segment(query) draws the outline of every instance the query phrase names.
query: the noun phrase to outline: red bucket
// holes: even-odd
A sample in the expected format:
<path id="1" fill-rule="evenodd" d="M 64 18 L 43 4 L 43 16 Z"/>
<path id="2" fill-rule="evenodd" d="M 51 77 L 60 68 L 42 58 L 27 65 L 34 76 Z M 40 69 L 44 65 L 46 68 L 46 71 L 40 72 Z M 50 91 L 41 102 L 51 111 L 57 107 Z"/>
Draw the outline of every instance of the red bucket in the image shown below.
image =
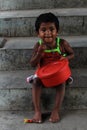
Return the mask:
<path id="1" fill-rule="evenodd" d="M 45 87 L 53 87 L 60 84 L 64 82 L 70 77 L 71 73 L 69 66 L 68 60 L 67 59 L 63 59 L 65 60 L 62 60 L 48 64 L 46 66 L 39 68 L 36 72 L 37 75 L 41 80 Z"/>

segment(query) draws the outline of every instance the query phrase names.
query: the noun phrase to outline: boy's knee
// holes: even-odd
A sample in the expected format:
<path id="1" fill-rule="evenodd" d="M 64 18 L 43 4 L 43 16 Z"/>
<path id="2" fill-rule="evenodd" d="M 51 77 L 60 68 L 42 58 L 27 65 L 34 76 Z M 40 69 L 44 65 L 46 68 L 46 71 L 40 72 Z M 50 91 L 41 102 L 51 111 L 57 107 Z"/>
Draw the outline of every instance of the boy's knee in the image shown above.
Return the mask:
<path id="1" fill-rule="evenodd" d="M 42 83 L 40 79 L 38 77 L 34 79 L 33 82 L 34 86 L 41 86 Z"/>

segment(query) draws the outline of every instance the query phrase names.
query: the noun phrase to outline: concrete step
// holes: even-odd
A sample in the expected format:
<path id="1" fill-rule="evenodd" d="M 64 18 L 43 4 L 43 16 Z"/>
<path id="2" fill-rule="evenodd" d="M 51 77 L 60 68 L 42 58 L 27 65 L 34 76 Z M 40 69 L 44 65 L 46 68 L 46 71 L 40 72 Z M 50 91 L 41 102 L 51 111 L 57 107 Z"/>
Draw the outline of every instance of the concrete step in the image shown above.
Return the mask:
<path id="1" fill-rule="evenodd" d="M 29 61 L 31 57 L 32 51 L 32 49 L 34 45 L 38 40 L 38 38 L 34 37 L 24 37 L 26 38 L 20 37 L 22 38 L 18 37 L 20 38 L 6 38 L 2 40 L 1 44 L 2 44 L 3 48 L 0 48 L 0 70 L 10 70 L 27 69 L 31 69 L 31 67 L 29 63 Z M 70 66 L 73 68 L 85 68 L 83 67 L 87 68 L 87 36 L 69 36 L 65 37 L 62 37 L 67 40 L 73 48 L 75 52 L 75 58 L 70 62 Z M 2 41 L 8 41 L 6 42 L 4 43 L 4 42 Z M 3 42 L 4 44 L 3 46 Z"/>
<path id="2" fill-rule="evenodd" d="M 0 36 L 12 37 L 21 36 L 19 37 L 26 36 L 34 36 L 36 35 L 34 26 L 37 16 L 41 14 L 42 13 L 51 12 L 55 14 L 55 15 L 59 17 L 60 25 L 60 29 L 59 34 L 62 35 L 86 35 L 87 33 L 87 29 L 86 31 L 87 25 L 87 8 L 72 8 L 66 9 L 62 8 L 60 9 L 43 9 L 27 10 L 5 11 L 1 11 L 0 14 Z"/>
<path id="3" fill-rule="evenodd" d="M 32 88 L 31 84 L 26 83 L 26 77 L 34 73 L 34 70 L 20 70 L 18 71 L 0 71 L 0 110 L 33 110 L 32 100 L 32 96 L 31 92 Z M 87 69 L 73 69 L 72 71 L 72 75 L 74 79 L 74 81 L 72 85 L 70 86 L 66 86 L 66 92 L 63 104 L 63 109 L 87 109 L 87 74 Z M 43 111 L 44 110 L 48 110 L 52 109 L 54 103 L 55 91 L 54 89 L 54 92 L 52 88 L 46 89 L 47 88 L 43 88 L 42 97 L 41 95 L 42 105 L 41 103 Z"/>
<path id="4" fill-rule="evenodd" d="M 36 123 L 24 124 L 23 122 L 24 118 L 28 118 L 32 119 L 32 118 L 34 114 L 34 112 L 22 111 L 0 111 L 0 129 L 3 130 L 54 130 L 52 129 L 57 130 L 57 129 L 60 130 L 86 130 L 87 128 L 87 110 L 79 110 L 71 111 L 63 110 L 65 111 L 61 111 L 61 120 L 57 123 L 50 123 L 49 120 L 50 116 L 50 112 L 43 112 L 42 115 L 42 121 L 44 122 L 40 123 Z"/>
<path id="5" fill-rule="evenodd" d="M 15 0 L 15 3 L 14 0 L 0 0 L 0 10 L 20 10 L 35 9 L 41 9 L 41 8 L 45 9 L 52 8 L 73 8 L 71 7 L 76 8 L 83 7 L 87 7 L 87 2 L 86 0 L 82 0 L 82 1 L 80 0 L 80 1 L 78 0 L 72 0 L 74 1 L 70 0 L 66 0 L 68 1 L 62 0 L 54 0 L 56 1 L 48 0 L 49 1 L 45 0 Z"/>
<path id="6" fill-rule="evenodd" d="M 43 123 L 39 123 L 38 125 L 38 123 L 28 124 L 23 124 L 24 117 L 30 118 L 28 117 L 32 118 L 34 113 L 32 112 L 16 111 L 17 112 L 13 111 L 9 111 L 3 112 L 5 111 L 0 112 L 0 125 L 2 129 L 0 130 L 25 130 L 23 129 L 30 130 L 41 130 L 45 129 L 49 130 L 52 129 L 57 130 L 55 129 L 64 130 L 62 129 L 67 130 L 74 130 L 76 128 L 78 130 L 83 129 L 81 130 L 86 130 L 87 128 L 86 121 L 87 123 L 87 110 L 84 111 L 80 110 L 76 111 L 78 110 L 74 111 L 62 111 L 61 114 L 61 120 L 57 123 L 51 123 L 48 121 L 50 116 L 50 113 L 43 113 L 42 115 Z"/>

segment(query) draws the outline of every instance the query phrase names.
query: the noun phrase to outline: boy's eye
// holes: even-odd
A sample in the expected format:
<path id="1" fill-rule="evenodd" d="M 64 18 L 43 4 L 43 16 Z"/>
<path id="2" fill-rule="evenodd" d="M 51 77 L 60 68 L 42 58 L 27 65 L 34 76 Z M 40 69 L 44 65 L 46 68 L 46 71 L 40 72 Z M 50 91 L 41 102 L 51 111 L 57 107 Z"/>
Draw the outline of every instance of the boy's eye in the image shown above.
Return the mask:
<path id="1" fill-rule="evenodd" d="M 55 28 L 53 27 L 49 27 L 49 29 L 45 28 L 43 28 L 39 29 L 43 32 L 46 32 L 47 30 L 51 31 L 51 32 L 55 30 Z"/>
<path id="2" fill-rule="evenodd" d="M 50 28 L 50 31 L 53 31 L 54 29 L 55 28 Z"/>
<path id="3" fill-rule="evenodd" d="M 55 29 L 53 28 L 49 28 L 50 31 L 53 31 Z M 40 31 L 46 32 L 45 31 L 47 30 L 45 28 Z"/>
<path id="4" fill-rule="evenodd" d="M 40 29 L 44 32 L 47 30 L 44 28 Z"/>

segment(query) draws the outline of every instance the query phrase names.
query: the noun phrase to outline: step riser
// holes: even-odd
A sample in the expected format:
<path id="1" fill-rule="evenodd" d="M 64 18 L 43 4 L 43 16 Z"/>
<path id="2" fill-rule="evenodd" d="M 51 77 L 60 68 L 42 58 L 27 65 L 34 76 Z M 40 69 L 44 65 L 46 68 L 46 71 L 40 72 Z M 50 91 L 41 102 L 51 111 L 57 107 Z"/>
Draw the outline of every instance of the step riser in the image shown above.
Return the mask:
<path id="1" fill-rule="evenodd" d="M 87 68 L 87 47 L 78 47 L 80 48 L 77 47 L 75 48 L 73 48 L 75 55 L 74 59 L 70 61 L 70 66 L 73 68 Z"/>
<path id="2" fill-rule="evenodd" d="M 35 19 L 35 17 L 31 18 L 27 17 L 29 18 L 21 17 L 23 18 L 8 18 L 0 19 L 0 36 L 12 37 L 29 36 L 34 36 L 36 35 L 34 26 L 35 22 L 36 17 Z M 71 16 L 73 17 L 67 16 L 63 16 L 61 17 L 60 15 L 59 19 L 60 23 L 60 29 L 59 34 L 62 35 L 86 35 L 87 33 L 87 24 L 86 20 L 87 22 L 87 17 L 85 16 Z"/>
<path id="3" fill-rule="evenodd" d="M 0 74 L 0 110 L 33 110 L 32 99 L 32 85 L 27 83 L 26 82 L 26 77 L 34 73 L 34 70 L 25 70 L 23 71 L 9 71 L 11 72 L 5 71 L 1 71 Z M 87 70 L 85 69 L 73 69 L 72 71 L 72 75 L 74 80 L 73 84 L 70 86 L 66 86 L 66 92 L 63 104 L 63 108 L 70 109 L 87 109 L 87 72 L 86 74 Z M 43 88 L 41 99 L 42 105 L 42 109 L 45 110 L 49 110 L 53 108 L 54 101 L 55 95 L 55 89 L 53 92 L 53 89 L 47 89 Z"/>
<path id="4" fill-rule="evenodd" d="M 15 49 L 17 50 L 13 49 L 4 49 L 0 50 L 0 70 L 10 70 L 25 69 L 31 69 L 31 67 L 29 63 L 30 57 L 31 59 L 32 49 L 26 49 L 20 50 L 22 49 Z M 87 52 L 87 48 L 85 47 L 81 47 L 77 48 L 73 48 L 75 53 L 75 58 L 71 61 L 70 66 L 73 68 L 78 68 L 87 67 L 87 54 L 86 56 Z"/>
<path id="5" fill-rule="evenodd" d="M 78 7 L 87 7 L 87 1 L 85 0 L 80 1 L 82 0 L 78 1 L 80 0 L 72 0 L 74 1 L 70 0 L 66 0 L 68 1 L 62 0 L 58 0 L 52 1 L 54 0 L 47 0 L 49 1 L 45 0 L 32 0 L 34 1 L 30 0 L 15 0 L 15 3 L 14 0 L 0 0 L 0 10 L 18 10 L 33 9 L 37 9 L 41 8 L 39 9 L 44 8 L 44 9 L 47 8 L 68 8 L 75 7 L 73 8 Z"/>
<path id="6" fill-rule="evenodd" d="M 23 89 L 18 90 L 14 89 L 12 90 L 1 90 L 0 93 L 0 110 L 24 110 L 22 111 L 26 110 L 30 110 L 28 111 L 35 110 L 33 109 L 32 100 L 31 89 L 27 90 L 29 89 L 25 89 L 21 90 Z M 87 89 L 81 88 L 83 89 L 79 88 L 69 88 L 65 90 L 67 91 L 66 92 L 63 104 L 63 108 L 68 109 L 87 109 Z M 53 108 L 55 96 L 55 91 L 53 92 L 54 91 L 50 89 L 50 90 L 45 89 L 42 95 L 42 99 L 41 97 L 42 103 L 42 109 L 45 110 L 51 110 Z"/>
<path id="7" fill-rule="evenodd" d="M 31 56 L 32 50 L 3 50 L 1 51 L 0 52 L 0 58 L 1 56 L 0 61 L 0 70 L 11 70 L 24 69 L 28 69 L 26 68 L 31 69 L 29 62 L 29 60 Z"/>
<path id="8" fill-rule="evenodd" d="M 30 88 L 32 87 L 30 83 L 29 85 L 26 81 L 26 78 L 31 75 L 35 73 L 35 70 L 18 70 L 16 71 L 8 71 L 10 72 L 6 71 L 0 71 L 0 88 L 1 90 L 5 89 L 10 90 L 8 89 L 12 90 L 10 89 L 17 89 L 15 90 L 19 89 L 23 89 L 26 88 L 24 89 Z M 69 86 L 73 88 L 74 88 L 78 87 L 76 88 L 86 88 L 87 86 L 87 73 L 86 69 L 73 69 L 71 70 L 72 72 L 72 76 L 74 80 L 73 84 L 71 85 Z"/>
<path id="9" fill-rule="evenodd" d="M 23 70 L 19 71 L 18 70 L 16 71 L 10 71 L 12 72 L 4 71 L 6 72 L 1 71 L 0 74 L 0 89 L 22 89 L 31 88 L 31 84 L 29 84 L 26 82 L 26 78 L 31 75 L 35 73 L 35 70 L 25 70 L 27 71 Z M 87 86 L 87 73 L 86 69 L 73 69 L 71 70 L 72 72 L 72 76 L 74 80 L 73 84 L 69 86 L 71 86 L 72 87 L 79 88 L 83 87 L 81 88 L 86 88 Z"/>

